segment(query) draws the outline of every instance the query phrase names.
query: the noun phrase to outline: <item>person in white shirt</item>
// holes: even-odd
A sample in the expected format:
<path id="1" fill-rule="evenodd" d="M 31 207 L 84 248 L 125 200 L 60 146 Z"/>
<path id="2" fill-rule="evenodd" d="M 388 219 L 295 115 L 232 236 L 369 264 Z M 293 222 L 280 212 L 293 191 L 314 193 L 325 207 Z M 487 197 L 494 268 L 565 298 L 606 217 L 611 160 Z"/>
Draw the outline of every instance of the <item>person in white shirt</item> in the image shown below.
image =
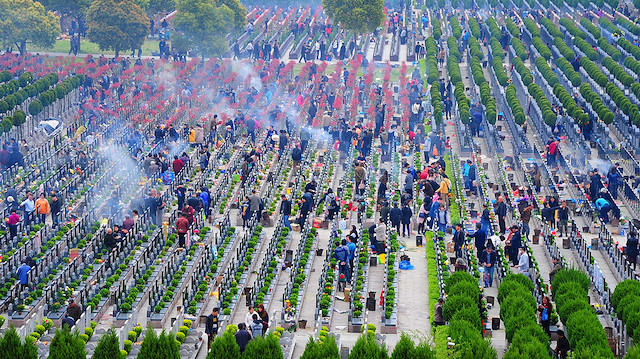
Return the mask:
<path id="1" fill-rule="evenodd" d="M 30 222 L 32 216 L 35 209 L 35 202 L 32 194 L 29 194 L 26 200 L 25 200 L 19 205 L 24 208 L 24 220 L 25 226 L 28 226 Z"/>
<path id="2" fill-rule="evenodd" d="M 531 279 L 531 275 L 529 272 L 529 257 L 524 247 L 520 247 L 519 249 L 519 253 L 518 257 L 519 261 L 517 266 L 515 267 L 519 269 L 519 273 L 524 275 L 530 279 Z"/>
<path id="3" fill-rule="evenodd" d="M 249 306 L 248 312 L 245 316 L 245 324 L 246 324 L 249 329 L 254 320 L 253 318 L 253 314 L 256 313 L 253 306 Z"/>

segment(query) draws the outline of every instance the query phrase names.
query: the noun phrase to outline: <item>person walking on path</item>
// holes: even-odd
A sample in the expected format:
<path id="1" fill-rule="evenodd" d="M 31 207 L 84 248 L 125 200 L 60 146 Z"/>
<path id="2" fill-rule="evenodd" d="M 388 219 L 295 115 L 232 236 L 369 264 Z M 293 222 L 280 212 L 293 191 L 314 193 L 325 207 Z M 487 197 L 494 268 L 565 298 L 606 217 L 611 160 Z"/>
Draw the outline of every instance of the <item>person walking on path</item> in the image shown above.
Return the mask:
<path id="1" fill-rule="evenodd" d="M 481 225 L 480 223 L 476 223 L 476 231 L 472 234 L 468 234 L 468 237 L 473 238 L 477 253 L 477 255 L 479 258 L 481 254 L 485 249 L 485 245 L 487 238 L 485 232 L 481 229 Z"/>
<path id="2" fill-rule="evenodd" d="M 434 325 L 437 326 L 445 325 L 445 319 L 444 321 L 443 310 L 444 300 L 441 296 L 440 298 L 438 298 L 437 302 L 434 306 Z"/>
<path id="3" fill-rule="evenodd" d="M 347 246 L 347 242 L 344 238 L 339 246 L 334 250 L 334 256 L 337 261 L 339 265 L 339 273 L 344 275 L 347 281 L 350 282 L 350 274 L 348 264 L 349 251 Z"/>
<path id="4" fill-rule="evenodd" d="M 429 215 L 429 211 L 427 208 L 429 205 L 426 201 L 421 204 L 418 214 L 417 220 L 418 226 L 417 230 L 418 234 L 424 234 L 425 230 L 425 226 L 426 220 Z"/>
<path id="5" fill-rule="evenodd" d="M 211 345 L 217 334 L 219 329 L 218 317 L 218 313 L 219 309 L 217 307 L 213 308 L 213 309 L 211 314 L 206 317 L 206 321 L 205 332 L 208 336 L 207 348 L 210 349 Z"/>
<path id="6" fill-rule="evenodd" d="M 493 245 L 488 245 L 485 249 L 480 256 L 480 261 L 484 268 L 484 284 L 485 288 L 492 287 L 494 271 L 495 271 L 495 265 L 497 262 L 497 253 L 493 249 Z"/>
<path id="7" fill-rule="evenodd" d="M 287 199 L 286 195 L 283 194 L 281 197 L 282 200 L 280 206 L 280 212 L 282 215 L 283 221 L 283 225 L 291 231 L 291 225 L 289 219 L 290 214 L 291 216 L 291 201 Z"/>

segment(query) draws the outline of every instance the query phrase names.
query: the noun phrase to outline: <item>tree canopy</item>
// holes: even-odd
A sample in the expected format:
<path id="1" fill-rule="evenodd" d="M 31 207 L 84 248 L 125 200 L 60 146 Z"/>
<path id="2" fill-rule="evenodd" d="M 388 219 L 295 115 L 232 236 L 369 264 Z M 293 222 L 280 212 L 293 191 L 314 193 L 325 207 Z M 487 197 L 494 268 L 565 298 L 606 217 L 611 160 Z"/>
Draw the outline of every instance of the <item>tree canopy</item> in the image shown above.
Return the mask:
<path id="1" fill-rule="evenodd" d="M 58 11 L 62 16 L 66 16 L 71 17 L 77 20 L 83 19 L 92 1 L 90 0 L 47 0 L 46 2 L 42 2 L 45 7 L 53 11 Z"/>
<path id="2" fill-rule="evenodd" d="M 325 11 L 331 19 L 345 29 L 354 31 L 360 34 L 368 32 L 372 32 L 383 23 L 385 17 L 384 10 L 384 0 L 322 0 L 322 4 Z"/>
<path id="3" fill-rule="evenodd" d="M 148 0 L 148 5 L 147 12 L 149 15 L 153 15 L 163 13 L 167 13 L 175 10 L 175 0 Z"/>
<path id="4" fill-rule="evenodd" d="M 246 8 L 237 0 L 183 0 L 178 2 L 177 7 L 178 12 L 174 19 L 174 26 L 179 32 L 177 35 L 180 41 L 182 41 L 192 50 L 203 56 L 219 56 L 227 50 L 227 45 L 225 37 L 229 32 L 243 27 L 246 22 Z"/>
<path id="5" fill-rule="evenodd" d="M 52 13 L 46 10 L 43 5 L 32 0 L 0 0 L 0 44 L 4 47 L 10 47 L 15 45 L 19 50 L 21 54 L 25 54 L 27 42 L 43 47 L 51 47 L 55 43 L 55 39 L 61 32 L 58 18 Z"/>
<path id="6" fill-rule="evenodd" d="M 102 51 L 106 50 L 113 49 L 117 58 L 120 51 L 137 49 L 141 47 L 149 31 L 149 20 L 142 9 L 131 0 L 95 0 L 91 5 L 87 14 L 87 35 L 90 41 L 97 43 Z"/>

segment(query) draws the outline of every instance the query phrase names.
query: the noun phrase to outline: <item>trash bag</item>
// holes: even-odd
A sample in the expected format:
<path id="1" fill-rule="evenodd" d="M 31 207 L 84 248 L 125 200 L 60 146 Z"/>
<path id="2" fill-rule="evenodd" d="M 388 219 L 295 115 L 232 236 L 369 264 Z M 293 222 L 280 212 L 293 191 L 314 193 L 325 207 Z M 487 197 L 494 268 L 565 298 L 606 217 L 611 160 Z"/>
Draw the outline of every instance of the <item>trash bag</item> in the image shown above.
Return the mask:
<path id="1" fill-rule="evenodd" d="M 409 270 L 414 269 L 414 266 L 408 261 L 404 260 L 400 262 L 399 267 L 400 269 L 405 270 Z"/>

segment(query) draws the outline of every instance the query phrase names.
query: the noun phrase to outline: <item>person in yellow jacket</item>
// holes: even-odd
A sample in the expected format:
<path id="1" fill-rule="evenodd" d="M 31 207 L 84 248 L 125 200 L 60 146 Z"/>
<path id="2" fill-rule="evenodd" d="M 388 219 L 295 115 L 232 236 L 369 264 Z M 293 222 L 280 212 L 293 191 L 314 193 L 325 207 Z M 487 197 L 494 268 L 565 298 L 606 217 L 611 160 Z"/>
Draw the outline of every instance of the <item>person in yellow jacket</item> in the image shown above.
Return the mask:
<path id="1" fill-rule="evenodd" d="M 451 186 L 451 182 L 448 178 L 446 174 L 442 173 L 442 180 L 441 180 L 439 188 L 436 190 L 440 195 L 444 202 L 446 210 L 450 209 L 449 208 L 449 198 Z"/>
<path id="2" fill-rule="evenodd" d="M 41 193 L 39 198 L 37 199 L 35 203 L 35 207 L 41 223 L 45 223 L 46 217 L 47 215 L 50 211 L 50 206 L 48 201 L 45 197 L 45 193 Z"/>
<path id="3" fill-rule="evenodd" d="M 192 126 L 190 126 L 189 135 L 188 141 L 191 146 L 193 147 L 195 143 L 196 137 L 196 132 L 194 127 Z"/>

